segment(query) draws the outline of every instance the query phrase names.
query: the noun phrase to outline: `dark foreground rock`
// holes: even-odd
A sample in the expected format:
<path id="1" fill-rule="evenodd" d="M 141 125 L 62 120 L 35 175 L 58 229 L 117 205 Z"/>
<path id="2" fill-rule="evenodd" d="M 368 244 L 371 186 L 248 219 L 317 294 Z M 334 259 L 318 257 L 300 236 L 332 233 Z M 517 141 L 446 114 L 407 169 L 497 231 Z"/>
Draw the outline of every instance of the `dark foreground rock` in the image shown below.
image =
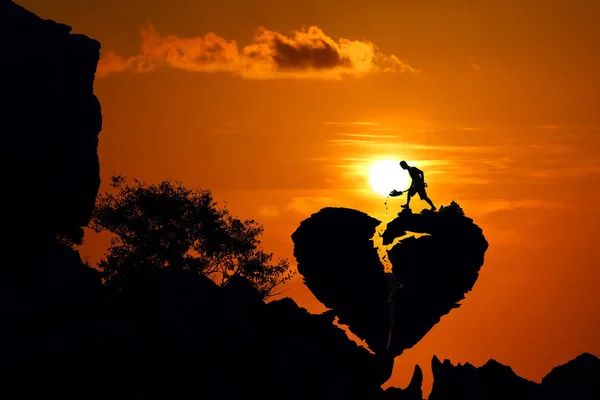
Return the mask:
<path id="1" fill-rule="evenodd" d="M 2 380 L 4 390 L 19 390 L 22 399 L 40 395 L 74 399 L 84 393 L 84 398 L 169 399 L 190 398 L 237 398 L 250 397 L 290 399 L 322 398 L 327 399 L 350 399 L 377 398 L 383 395 L 382 384 L 389 379 L 393 359 L 373 354 L 348 339 L 344 331 L 333 324 L 333 316 L 329 314 L 311 314 L 288 298 L 265 304 L 253 287 L 243 279 L 233 279 L 227 286 L 221 287 L 204 277 L 195 274 L 162 270 L 144 273 L 133 280 L 135 284 L 119 292 L 110 291 L 101 282 L 94 270 L 83 264 L 75 251 L 57 244 L 50 252 L 39 252 L 36 258 L 24 258 L 20 267 L 29 269 L 33 276 L 28 282 L 4 281 L 1 289 L 2 333 Z"/>
<path id="2" fill-rule="evenodd" d="M 455 366 L 448 360 L 441 362 L 435 355 L 432 360 L 432 369 L 434 381 L 429 400 L 494 400 L 513 399 L 536 400 L 562 400 L 566 399 L 591 400 L 600 398 L 600 359 L 588 353 L 584 353 L 563 365 L 555 368 L 543 378 L 541 383 L 533 382 L 519 376 L 509 367 L 492 360 L 480 367 L 476 367 L 468 363 L 464 365 L 459 364 Z"/>
<path id="3" fill-rule="evenodd" d="M 88 224 L 100 183 L 98 152 L 98 136 L 102 126 L 100 104 L 93 91 L 94 78 L 100 54 L 100 43 L 83 35 L 72 34 L 69 26 L 42 19 L 11 1 L 1 0 L 0 5 L 0 46 L 2 53 L 0 60 L 0 113 L 3 143 L 0 147 L 0 167 L 3 188 L 11 193 L 2 196 L 3 219 L 15 227 L 24 227 L 18 234 L 26 234 L 36 225 L 38 237 L 43 232 L 70 231 Z"/>
<path id="4" fill-rule="evenodd" d="M 413 375 L 409 384 L 405 389 L 398 388 L 394 387 L 390 387 L 385 390 L 383 398 L 387 400 L 423 400 L 422 389 L 423 374 L 421 368 L 417 365 L 414 370 Z"/>

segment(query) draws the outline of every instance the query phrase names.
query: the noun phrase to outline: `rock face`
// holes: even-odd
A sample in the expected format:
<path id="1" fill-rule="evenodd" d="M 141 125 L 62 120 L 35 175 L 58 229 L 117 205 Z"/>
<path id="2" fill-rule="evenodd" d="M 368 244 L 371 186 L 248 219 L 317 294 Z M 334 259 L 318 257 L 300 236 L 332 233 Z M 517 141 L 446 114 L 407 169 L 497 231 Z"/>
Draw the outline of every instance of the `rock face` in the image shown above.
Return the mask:
<path id="1" fill-rule="evenodd" d="M 568 399 L 591 400 L 600 398 L 600 359 L 588 353 L 584 353 L 566 364 L 555 368 L 543 378 L 541 384 L 527 380 L 519 376 L 509 367 L 492 360 L 480 367 L 476 367 L 468 363 L 464 365 L 452 365 L 448 359 L 442 363 L 435 355 L 432 360 L 432 369 L 434 381 L 429 400 L 449 400 L 453 399 L 470 400 L 494 400 L 513 399 L 536 400 L 561 400 Z"/>
<path id="2" fill-rule="evenodd" d="M 392 265 L 395 281 L 403 285 L 395 293 L 394 326 L 389 350 L 394 354 L 399 354 L 405 349 L 410 348 L 420 341 L 431 328 L 440 321 L 442 316 L 459 307 L 459 303 L 473 287 L 478 277 L 488 245 L 480 228 L 457 210 L 443 209 L 439 212 L 416 214 L 405 212 L 388 224 L 383 236 L 383 244 L 392 243 L 394 239 L 412 232 L 427 235 L 416 238 L 414 236 L 401 240 L 388 251 L 388 258 Z"/>
<path id="3" fill-rule="evenodd" d="M 546 399 L 569 399 L 588 400 L 600 398 L 600 359 L 589 353 L 583 353 L 574 359 L 560 366 L 556 367 L 541 380 L 542 394 Z"/>
<path id="4" fill-rule="evenodd" d="M 14 227 L 25 227 L 28 232 L 33 225 L 50 232 L 68 230 L 88 224 L 100 183 L 97 149 L 102 122 L 99 102 L 93 92 L 93 85 L 100 47 L 99 42 L 82 35 L 70 34 L 71 27 L 48 20 L 44 20 L 11 1 L 1 0 L 0 5 L 0 45 L 3 55 L 0 59 L 0 119 L 4 128 L 2 151 L 0 158 L 3 186 L 10 190 L 11 196 L 3 196 L 2 203 L 12 216 L 19 216 Z"/>
<path id="5" fill-rule="evenodd" d="M 348 325 L 351 331 L 366 342 L 372 350 L 378 353 L 384 353 L 387 347 L 390 325 L 390 309 L 388 303 L 388 282 L 384 273 L 384 267 L 372 240 L 376 228 L 381 222 L 359 211 L 342 208 L 325 208 L 302 222 L 292 236 L 294 244 L 294 255 L 298 262 L 298 271 L 304 278 L 305 283 L 318 300 L 333 311 L 341 324 Z"/>
<path id="6" fill-rule="evenodd" d="M 423 400 L 422 389 L 423 374 L 420 367 L 416 364 L 413 374 L 412 378 L 408 386 L 404 389 L 399 388 L 391 387 L 385 390 L 384 395 L 384 399 L 395 400 Z"/>
<path id="7" fill-rule="evenodd" d="M 432 360 L 432 368 L 434 383 L 428 400 L 473 399 L 508 399 L 512 398 L 531 399 L 538 395 L 538 388 L 536 383 L 517 376 L 510 367 L 505 366 L 492 359 L 481 367 L 477 368 L 470 364 L 453 366 L 448 359 L 442 363 L 435 355 Z"/>
<path id="8" fill-rule="evenodd" d="M 427 234 L 418 238 L 412 237 L 401 240 L 388 251 L 388 258 L 392 264 L 393 286 L 385 272 L 372 239 L 381 222 L 359 211 L 341 208 L 325 208 L 303 221 L 292 236 L 299 272 L 304 278 L 306 284 L 319 300 L 335 314 L 352 332 L 365 341 L 374 352 L 396 356 L 414 345 L 446 314 L 456 307 L 475 283 L 488 246 L 481 229 L 459 211 L 451 208 L 434 213 L 413 214 L 408 210 L 389 223 L 382 235 L 385 246 L 409 232 Z"/>

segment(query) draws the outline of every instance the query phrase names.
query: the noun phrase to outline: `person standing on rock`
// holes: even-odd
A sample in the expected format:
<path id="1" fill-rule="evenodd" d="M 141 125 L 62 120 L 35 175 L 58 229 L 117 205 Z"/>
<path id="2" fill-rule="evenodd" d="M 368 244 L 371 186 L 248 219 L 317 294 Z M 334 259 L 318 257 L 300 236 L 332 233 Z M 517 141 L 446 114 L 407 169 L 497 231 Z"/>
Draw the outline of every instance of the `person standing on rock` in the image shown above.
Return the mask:
<path id="1" fill-rule="evenodd" d="M 404 170 L 408 170 L 410 176 L 412 181 L 411 185 L 407 191 L 407 199 L 406 204 L 400 206 L 405 209 L 409 209 L 409 205 L 412 197 L 418 192 L 420 199 L 426 201 L 431 207 L 431 211 L 437 210 L 433 203 L 429 198 L 426 192 L 427 184 L 425 183 L 423 171 L 414 166 L 409 166 L 405 161 L 401 161 L 400 165 Z"/>

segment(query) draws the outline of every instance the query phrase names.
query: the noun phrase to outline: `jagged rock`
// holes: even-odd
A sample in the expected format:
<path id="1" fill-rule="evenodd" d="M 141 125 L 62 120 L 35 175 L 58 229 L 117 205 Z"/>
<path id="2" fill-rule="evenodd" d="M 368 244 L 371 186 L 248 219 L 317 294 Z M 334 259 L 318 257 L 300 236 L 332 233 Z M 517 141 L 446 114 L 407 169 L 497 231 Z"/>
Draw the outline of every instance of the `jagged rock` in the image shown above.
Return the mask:
<path id="1" fill-rule="evenodd" d="M 390 326 L 390 318 L 388 302 L 388 282 L 384 274 L 384 269 L 372 240 L 376 228 L 381 222 L 359 211 L 342 208 L 325 208 L 303 221 L 292 235 L 294 246 L 294 255 L 298 262 L 298 271 L 303 277 L 305 283 L 314 295 L 328 308 L 332 309 L 338 317 L 341 324 L 346 324 L 354 334 L 366 341 L 370 348 L 376 352 L 384 352 L 387 346 Z"/>
<path id="2" fill-rule="evenodd" d="M 479 271 L 484 262 L 484 255 L 488 246 L 482 231 L 471 219 L 457 213 L 444 211 L 436 213 L 428 212 L 417 214 L 405 212 L 389 223 L 383 234 L 383 243 L 388 244 L 410 232 L 426 235 L 417 238 L 413 236 L 400 241 L 388 251 L 388 258 L 393 266 L 392 270 L 395 280 L 403 286 L 396 291 L 394 298 L 394 324 L 389 351 L 398 355 L 405 349 L 410 348 L 420 341 L 431 328 L 440 321 L 441 317 L 460 305 L 459 303 L 473 287 L 478 277 Z"/>
<path id="3" fill-rule="evenodd" d="M 477 368 L 468 363 L 455 366 L 447 359 L 442 363 L 435 355 L 432 360 L 432 370 L 434 383 L 428 400 L 448 400 L 452 399 L 473 400 L 509 399 L 513 398 L 528 399 L 536 398 L 539 390 L 536 383 L 520 377 L 513 372 L 511 368 L 503 365 L 493 360 L 488 361 L 484 366 Z"/>
<path id="4" fill-rule="evenodd" d="M 325 208 L 303 221 L 292 236 L 299 271 L 308 287 L 321 302 L 336 313 L 342 323 L 348 325 L 351 331 L 366 342 L 372 350 L 396 356 L 417 343 L 442 317 L 453 309 L 475 283 L 488 246 L 481 229 L 470 219 L 460 214 L 455 206 L 442 212 L 414 214 L 407 210 L 389 224 L 382 235 L 386 246 L 409 231 L 427 235 L 417 238 L 412 237 L 401 240 L 388 251 L 388 258 L 391 263 L 396 288 L 392 298 L 393 308 L 389 301 L 391 287 L 372 239 L 381 222 L 359 211 L 342 208 Z"/>
<path id="5" fill-rule="evenodd" d="M 2 196 L 3 209 L 9 213 L 8 223 L 27 233 L 35 226 L 50 233 L 88 225 L 100 182 L 97 146 L 102 123 L 100 104 L 93 92 L 93 85 L 100 47 L 98 42 L 83 35 L 71 34 L 71 27 L 48 20 L 44 20 L 11 1 L 0 1 L 0 45 L 3 55 L 0 59 L 0 118 L 3 128 L 3 143 L 0 157 L 3 186 L 10 189 L 10 195 Z"/>
<path id="6" fill-rule="evenodd" d="M 455 366 L 447 359 L 442 363 L 435 355 L 432 360 L 432 368 L 434 383 L 428 400 L 448 400 L 452 399 L 471 400 L 497 400 L 510 399 L 539 400 L 561 400 L 568 399 L 591 400 L 600 398 L 600 359 L 588 353 L 584 353 L 566 364 L 555 368 L 543 378 L 541 384 L 528 380 L 517 375 L 510 367 L 503 365 L 492 359 L 479 368 L 467 363 L 463 365 L 459 364 Z"/>
<path id="7" fill-rule="evenodd" d="M 394 387 L 390 387 L 386 389 L 383 398 L 387 400 L 423 400 L 422 389 L 423 374 L 421 368 L 417 365 L 416 365 L 410 382 L 408 386 L 404 389 Z"/>
<path id="8" fill-rule="evenodd" d="M 583 353 L 574 359 L 560 366 L 554 368 L 541 380 L 543 398 L 548 399 L 572 399 L 585 400 L 600 399 L 600 359 L 589 353 Z"/>

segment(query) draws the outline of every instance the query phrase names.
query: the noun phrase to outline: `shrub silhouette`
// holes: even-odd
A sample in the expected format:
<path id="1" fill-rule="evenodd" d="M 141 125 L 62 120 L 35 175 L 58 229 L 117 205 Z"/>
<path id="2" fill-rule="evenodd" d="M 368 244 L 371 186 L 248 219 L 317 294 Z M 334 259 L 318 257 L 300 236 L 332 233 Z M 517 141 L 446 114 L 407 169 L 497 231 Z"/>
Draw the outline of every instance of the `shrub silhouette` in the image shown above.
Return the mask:
<path id="1" fill-rule="evenodd" d="M 262 250 L 259 237 L 263 232 L 263 228 L 253 220 L 242 221 L 231 216 L 227 208 L 218 208 L 209 190 L 184 188 L 181 183 L 166 180 L 159 184 L 150 185 L 135 179 L 133 185 L 128 184 L 123 176 L 113 174 L 111 186 L 117 190 L 116 194 L 106 193 L 99 195 L 90 225 L 91 229 L 98 233 L 107 231 L 113 234 L 111 245 L 98 265 L 107 284 L 121 288 L 134 283 L 140 276 L 162 268 L 167 268 L 174 271 L 192 271 L 210 278 L 220 284 L 226 284 L 233 275 L 238 274 L 248 279 L 264 298 L 276 295 L 275 287 L 291 279 L 294 274 L 289 268 L 289 262 L 286 258 L 272 264 L 273 255 Z"/>
<path id="2" fill-rule="evenodd" d="M 448 214 L 452 214 L 461 216 L 465 216 L 463 209 L 459 206 L 459 204 L 454 201 L 452 201 L 449 206 L 444 207 L 442 205 L 439 211 L 440 212 Z"/>

